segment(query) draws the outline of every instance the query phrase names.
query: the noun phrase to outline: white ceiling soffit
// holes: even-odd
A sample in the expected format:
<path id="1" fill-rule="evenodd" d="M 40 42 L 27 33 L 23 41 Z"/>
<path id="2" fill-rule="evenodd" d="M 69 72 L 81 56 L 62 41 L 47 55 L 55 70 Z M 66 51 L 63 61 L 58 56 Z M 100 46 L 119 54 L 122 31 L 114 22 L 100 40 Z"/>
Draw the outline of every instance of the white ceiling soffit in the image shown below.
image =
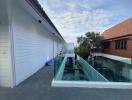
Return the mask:
<path id="1" fill-rule="evenodd" d="M 19 0 L 19 2 L 25 10 L 27 10 L 29 14 L 30 14 L 37 20 L 35 21 L 41 20 L 42 21 L 42 25 L 45 27 L 46 27 L 47 30 L 51 32 L 52 36 L 53 34 L 54 32 L 58 38 L 59 37 L 62 41 L 62 39 L 55 30 L 47 21 L 48 20 L 44 19 L 41 15 L 40 16 L 38 11 L 37 13 L 37 9 L 36 11 L 26 0 Z"/>

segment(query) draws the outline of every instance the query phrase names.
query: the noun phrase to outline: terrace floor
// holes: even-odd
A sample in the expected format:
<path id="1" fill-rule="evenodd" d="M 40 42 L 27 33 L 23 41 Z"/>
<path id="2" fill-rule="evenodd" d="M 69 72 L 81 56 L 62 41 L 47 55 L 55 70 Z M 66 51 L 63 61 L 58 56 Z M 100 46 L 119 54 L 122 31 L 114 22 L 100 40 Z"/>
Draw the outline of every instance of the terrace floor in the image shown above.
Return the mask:
<path id="1" fill-rule="evenodd" d="M 12 89 L 10 88 L 0 88 L 0 100 L 132 100 L 132 90 L 128 90 L 112 89 L 103 89 L 85 88 L 59 88 L 51 87 L 51 82 L 53 78 L 53 67 L 50 66 L 46 67 L 48 66 L 44 67 L 39 71 L 35 74 L 22 83 L 16 87 Z"/>

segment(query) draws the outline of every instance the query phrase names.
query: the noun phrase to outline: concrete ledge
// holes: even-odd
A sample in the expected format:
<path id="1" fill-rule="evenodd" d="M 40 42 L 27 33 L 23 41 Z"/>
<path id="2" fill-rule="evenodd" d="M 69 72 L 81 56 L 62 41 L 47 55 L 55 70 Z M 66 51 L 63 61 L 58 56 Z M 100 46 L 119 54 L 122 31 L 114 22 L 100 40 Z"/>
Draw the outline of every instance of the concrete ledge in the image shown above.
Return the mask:
<path id="1" fill-rule="evenodd" d="M 123 62 L 129 64 L 131 64 L 132 62 L 131 58 L 128 58 L 114 55 L 102 53 L 92 53 L 93 56 L 100 56 L 104 57 L 118 61 Z"/>
<path id="2" fill-rule="evenodd" d="M 105 88 L 120 89 L 132 89 L 132 83 L 128 83 L 118 82 L 98 82 L 84 81 L 62 81 L 54 80 L 53 78 L 52 85 L 54 87 L 74 87 L 89 88 Z"/>

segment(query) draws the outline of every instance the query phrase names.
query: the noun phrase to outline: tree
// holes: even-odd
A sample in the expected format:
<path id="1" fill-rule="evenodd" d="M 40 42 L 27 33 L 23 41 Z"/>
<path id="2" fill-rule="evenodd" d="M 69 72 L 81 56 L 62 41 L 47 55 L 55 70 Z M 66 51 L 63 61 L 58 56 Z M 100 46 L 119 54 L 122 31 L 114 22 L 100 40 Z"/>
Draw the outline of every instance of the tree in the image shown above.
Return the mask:
<path id="1" fill-rule="evenodd" d="M 103 45 L 102 44 L 102 39 L 100 35 L 99 34 L 99 33 L 92 32 L 88 32 L 84 35 L 86 36 L 81 36 L 77 38 L 78 47 L 76 47 L 75 52 L 85 59 L 87 59 L 90 54 L 90 53 L 95 52 L 101 52 L 102 50 Z"/>

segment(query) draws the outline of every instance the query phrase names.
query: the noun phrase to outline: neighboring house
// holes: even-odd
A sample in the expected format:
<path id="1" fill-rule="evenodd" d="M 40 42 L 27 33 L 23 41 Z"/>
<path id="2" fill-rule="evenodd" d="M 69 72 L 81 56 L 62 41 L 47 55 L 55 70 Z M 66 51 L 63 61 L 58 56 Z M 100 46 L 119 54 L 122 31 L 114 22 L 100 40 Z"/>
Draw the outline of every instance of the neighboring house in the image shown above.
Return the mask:
<path id="1" fill-rule="evenodd" d="M 102 33 L 102 35 L 104 39 L 104 51 L 102 52 L 109 54 L 115 55 L 128 58 L 132 58 L 132 18 L 131 18 L 127 20 L 115 26 L 114 26 L 107 30 Z"/>
<path id="2" fill-rule="evenodd" d="M 0 86 L 11 87 L 13 87 L 17 85 L 29 77 L 43 67 L 48 60 L 52 59 L 60 53 L 60 51 L 63 51 L 63 47 L 65 43 L 64 39 L 63 38 L 57 30 L 40 5 L 37 1 L 38 0 L 1 0 L 0 3 Z"/>

